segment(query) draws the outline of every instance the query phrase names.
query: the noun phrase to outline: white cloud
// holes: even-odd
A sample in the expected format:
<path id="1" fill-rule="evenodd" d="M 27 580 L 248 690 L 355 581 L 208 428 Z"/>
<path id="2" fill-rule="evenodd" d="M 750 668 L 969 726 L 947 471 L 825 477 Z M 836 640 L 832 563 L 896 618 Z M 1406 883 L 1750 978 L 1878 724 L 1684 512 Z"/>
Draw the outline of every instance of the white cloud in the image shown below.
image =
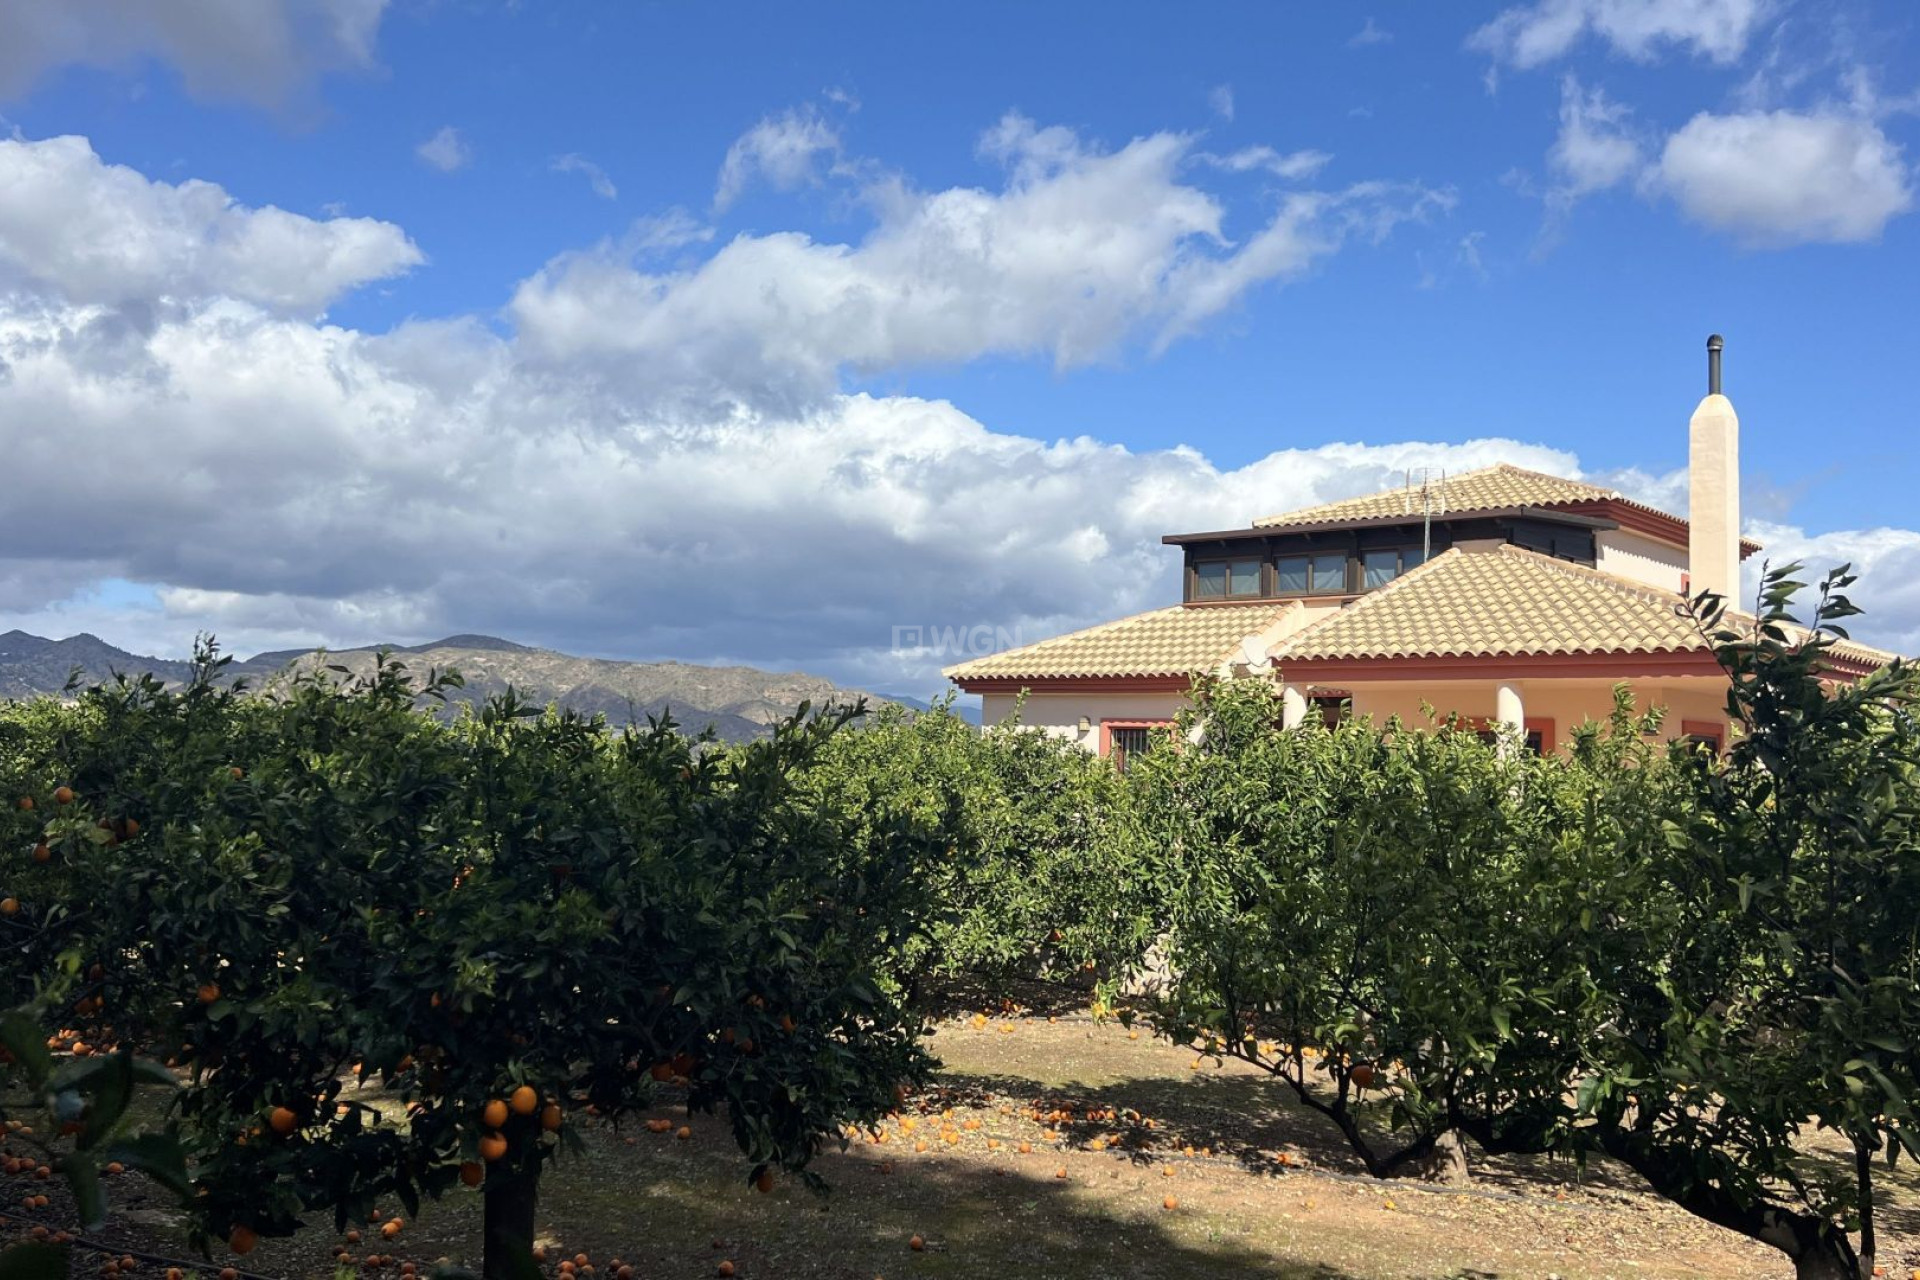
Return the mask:
<path id="1" fill-rule="evenodd" d="M 449 125 L 443 127 L 430 137 L 416 146 L 415 153 L 422 162 L 443 173 L 454 172 L 470 163 L 472 156 L 471 147 L 458 128 Z"/>
<path id="2" fill-rule="evenodd" d="M 158 58 L 177 68 L 189 92 L 200 97 L 233 98 L 268 106 L 281 105 L 322 72 L 370 68 L 385 0 L 169 0 L 0 0 L 0 100 L 24 94 L 45 72 L 69 64 L 121 68 L 137 66 L 142 58 Z"/>
<path id="3" fill-rule="evenodd" d="M 1546 197 L 1550 211 L 1562 215 L 1583 198 L 1629 180 L 1643 165 L 1640 142 L 1628 131 L 1629 110 L 1608 98 L 1600 88 L 1584 89 L 1571 73 L 1563 77 L 1559 131 L 1546 159 L 1552 183 Z"/>
<path id="4" fill-rule="evenodd" d="M 618 195 L 617 188 L 603 169 L 595 163 L 576 153 L 569 153 L 555 158 L 550 166 L 553 171 L 563 173 L 577 173 L 585 177 L 594 194 L 604 199 L 615 200 Z"/>
<path id="5" fill-rule="evenodd" d="M 1779 566 L 1799 560 L 1807 567 L 1800 579 L 1813 584 L 1829 569 L 1847 563 L 1860 578 L 1848 595 L 1867 613 L 1845 624 L 1856 638 L 1904 654 L 1920 654 L 1920 531 L 1885 527 L 1811 534 L 1799 526 L 1768 522 L 1750 522 L 1746 532 L 1764 544 L 1764 554 L 1749 559 L 1744 570 L 1746 601 L 1751 607 L 1763 562 Z"/>
<path id="6" fill-rule="evenodd" d="M 1235 101 L 1233 89 L 1230 84 L 1221 84 L 1213 88 L 1208 95 L 1209 108 L 1224 121 L 1232 122 L 1235 115 Z"/>
<path id="7" fill-rule="evenodd" d="M 1223 156 L 1210 153 L 1197 153 L 1194 159 L 1231 172 L 1263 171 L 1283 179 L 1294 180 L 1312 177 L 1331 161 L 1332 156 L 1322 151 L 1307 149 L 1284 153 L 1264 144 L 1244 148 Z"/>
<path id="8" fill-rule="evenodd" d="M 397 227 L 277 217 L 290 251 L 252 253 L 259 218 L 206 183 L 172 187 L 102 165 L 81 140 L 6 144 L 0 174 L 47 170 L 18 202 L 19 181 L 0 181 L 11 289 L 0 289 L 0 445 L 24 502 L 0 504 L 0 625 L 61 632 L 80 624 L 130 648 L 178 652 L 208 625 L 240 647 L 419 639 L 454 630 L 492 631 L 578 651 L 747 660 L 926 691 L 938 658 L 901 669 L 887 653 L 894 625 L 990 623 L 1043 633 L 1165 599 L 1175 578 L 1159 534 L 1386 483 L 1405 464 L 1465 466 L 1497 456 L 1556 466 L 1564 456 L 1504 442 L 1291 451 L 1228 471 L 1185 449 L 1140 453 L 1086 437 L 1048 441 L 996 432 L 943 401 L 844 393 L 839 376 L 998 353 L 1044 353 L 1065 364 L 1112 357 L 1133 340 L 1169 340 L 1269 282 L 1445 203 L 1439 194 L 1376 184 L 1292 195 L 1232 240 L 1226 204 L 1182 178 L 1191 140 L 1154 134 L 1114 151 L 1013 117 L 992 130 L 981 151 L 1005 169 L 997 188 L 921 192 L 895 178 L 866 191 L 873 229 L 850 245 L 778 233 L 708 247 L 711 230 L 680 212 L 638 223 L 624 240 L 553 261 L 516 294 L 510 337 L 478 319 L 409 323 L 381 334 L 316 322 L 299 314 L 354 283 L 419 259 Z M 151 597 L 129 605 L 73 589 L 108 578 L 149 585 Z M 652 275 L 636 259 L 664 255 L 687 265 Z M 1063 586 L 1060 556 L 1079 557 Z"/>
<path id="9" fill-rule="evenodd" d="M 1898 148 L 1873 121 L 1834 112 L 1797 113 L 1783 110 L 1729 115 L 1698 114 L 1666 141 L 1654 180 L 1695 221 L 1758 246 L 1773 246 L 1812 242 L 1846 243 L 1875 239 L 1891 219 L 1913 207 L 1913 172 Z"/>
<path id="10" fill-rule="evenodd" d="M 795 233 L 739 236 L 696 267 L 666 275 L 638 269 L 624 243 L 561 256 L 518 288 L 509 309 L 527 352 L 558 362 L 593 360 L 627 393 L 703 413 L 811 405 L 835 389 L 840 374 L 960 362 L 991 354 L 1049 356 L 1061 368 L 1109 358 L 1135 338 L 1163 344 L 1238 302 L 1252 287 L 1299 273 L 1353 237 L 1376 238 L 1398 222 L 1445 207 L 1447 196 L 1419 188 L 1361 184 L 1336 193 L 1295 193 L 1242 242 L 1227 240 L 1225 207 L 1208 192 L 1179 180 L 1192 140 L 1169 132 L 1136 139 L 1114 153 L 1092 148 L 1071 131 L 1009 116 L 987 132 L 980 150 L 1008 170 L 1003 189 L 954 188 L 927 194 L 891 178 L 865 192 L 876 224 L 858 244 L 829 244 Z"/>
<path id="11" fill-rule="evenodd" d="M 756 180 L 763 181 L 776 190 L 786 191 L 820 183 L 823 161 L 829 165 L 838 158 L 842 146 L 838 130 L 813 107 L 793 108 L 779 115 L 766 117 L 732 144 L 721 166 L 713 203 L 717 211 L 726 209 Z"/>
<path id="12" fill-rule="evenodd" d="M 0 175 L 25 173 L 22 156 L 68 177 L 78 194 L 13 202 L 17 181 L 0 181 L 0 218 L 38 217 L 30 243 L 0 229 L 12 287 L 0 290 L 0 446 L 21 501 L 0 505 L 0 625 L 50 633 L 86 628 L 133 649 L 178 653 L 207 626 L 241 650 L 488 631 L 580 652 L 794 666 L 889 690 L 930 691 L 941 656 L 890 654 L 894 626 L 999 627 L 1035 638 L 1176 598 L 1176 562 L 1158 536 L 1392 485 L 1409 466 L 1462 470 L 1497 460 L 1578 475 L 1575 456 L 1510 440 L 1287 448 L 1230 469 L 1186 448 L 1138 452 L 1085 435 L 1048 440 L 997 431 L 941 400 L 846 393 L 837 375 L 1005 351 L 1084 361 L 1199 326 L 1254 288 L 1446 203 L 1442 194 L 1368 183 L 1334 192 L 1292 192 L 1250 232 L 1228 240 L 1231 209 L 1181 178 L 1190 140 L 1155 134 L 1112 152 L 1017 119 L 995 128 L 988 151 L 1008 173 L 1000 189 L 918 192 L 895 180 L 869 192 L 874 230 L 855 245 L 770 234 L 711 247 L 711 229 L 680 212 L 637 223 L 623 242 L 558 260 L 525 284 L 514 308 L 523 328 L 505 337 L 479 318 L 412 323 L 379 334 L 306 319 L 277 275 L 283 254 L 234 257 L 231 221 L 257 218 L 205 183 L 173 187 L 105 166 L 78 140 L 5 144 Z M 337 227 L 284 214 L 310 307 L 367 274 L 312 265 Z M 1920 600 L 1865 594 L 1882 630 L 1920 627 Z M 134 603 L 83 586 L 112 578 L 150 586 Z M 1670 497 L 1671 476 L 1619 481 L 1642 496 Z M 641 256 L 689 259 L 682 269 L 646 274 Z M 418 258 L 397 227 L 368 223 L 388 244 Z M 1920 578 L 1894 556 L 1878 571 Z M 1920 536 L 1892 530 L 1894 552 Z"/>
<path id="13" fill-rule="evenodd" d="M 1650 60 L 1665 46 L 1676 46 L 1721 65 L 1737 61 L 1771 6 L 1768 0 L 1534 0 L 1508 8 L 1470 35 L 1468 46 L 1487 53 L 1497 60 L 1523 69 L 1537 67 L 1566 55 L 1588 33 L 1603 39 L 1615 53 L 1640 61 Z"/>
<path id="14" fill-rule="evenodd" d="M 367 218 L 312 219 L 269 206 L 255 209 L 240 205 L 216 184 L 192 180 L 175 186 L 102 161 L 85 138 L 68 136 L 38 141 L 0 140 L 0 293 L 8 285 L 76 305 L 123 305 L 221 296 L 284 311 L 312 314 L 355 286 L 400 274 L 424 259 L 399 226 Z"/>
<path id="15" fill-rule="evenodd" d="M 1392 32 L 1379 27 L 1373 17 L 1370 15 L 1365 18 L 1362 28 L 1346 42 L 1351 47 L 1362 47 L 1390 42 L 1393 38 Z"/>

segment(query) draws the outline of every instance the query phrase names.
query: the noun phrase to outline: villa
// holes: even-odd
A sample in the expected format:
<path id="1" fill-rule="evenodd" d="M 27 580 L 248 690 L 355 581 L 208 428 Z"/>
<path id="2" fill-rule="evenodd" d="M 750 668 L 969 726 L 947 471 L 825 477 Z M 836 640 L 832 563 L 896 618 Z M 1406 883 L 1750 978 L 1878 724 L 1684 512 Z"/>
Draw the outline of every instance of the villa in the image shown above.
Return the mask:
<path id="1" fill-rule="evenodd" d="M 1146 749 L 1152 728 L 1171 723 L 1197 675 L 1273 680 L 1281 690 L 1284 724 L 1349 715 L 1424 723 L 1426 706 L 1489 730 L 1508 728 L 1536 751 L 1553 751 L 1573 726 L 1609 714 L 1616 685 L 1627 684 L 1640 707 L 1665 707 L 1664 734 L 1721 747 L 1727 738 L 1725 677 L 1687 608 L 1687 596 L 1707 589 L 1738 601 L 1741 561 L 1760 548 L 1739 536 L 1738 419 L 1720 384 L 1720 338 L 1710 338 L 1708 392 L 1690 419 L 1690 521 L 1644 505 L 1614 490 L 1502 464 L 1403 488 L 1256 519 L 1247 527 L 1165 536 L 1183 555 L 1181 603 L 956 665 L 944 673 L 963 690 L 982 695 L 985 722 L 1002 721 L 1025 694 L 1020 720 L 1117 760 Z M 1843 642 L 1830 653 L 1833 677 L 1853 680 L 1893 659 L 1894 655 Z"/>

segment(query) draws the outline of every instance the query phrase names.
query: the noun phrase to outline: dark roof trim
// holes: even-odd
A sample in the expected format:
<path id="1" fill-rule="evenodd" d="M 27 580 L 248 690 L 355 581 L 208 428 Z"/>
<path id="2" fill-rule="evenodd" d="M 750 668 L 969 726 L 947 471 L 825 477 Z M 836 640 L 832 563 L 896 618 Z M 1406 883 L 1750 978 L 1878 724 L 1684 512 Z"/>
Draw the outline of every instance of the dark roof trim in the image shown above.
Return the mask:
<path id="1" fill-rule="evenodd" d="M 1233 530 L 1163 535 L 1162 544 L 1183 545 L 1196 542 L 1283 537 L 1296 534 L 1340 531 L 1363 528 L 1421 524 L 1425 519 L 1424 513 L 1403 513 L 1296 524 L 1257 526 Z M 1433 524 L 1444 524 L 1487 519 L 1518 518 L 1537 519 L 1595 530 L 1609 530 L 1621 527 L 1616 520 L 1576 513 L 1553 507 L 1517 506 L 1511 507 L 1455 511 L 1434 515 Z"/>

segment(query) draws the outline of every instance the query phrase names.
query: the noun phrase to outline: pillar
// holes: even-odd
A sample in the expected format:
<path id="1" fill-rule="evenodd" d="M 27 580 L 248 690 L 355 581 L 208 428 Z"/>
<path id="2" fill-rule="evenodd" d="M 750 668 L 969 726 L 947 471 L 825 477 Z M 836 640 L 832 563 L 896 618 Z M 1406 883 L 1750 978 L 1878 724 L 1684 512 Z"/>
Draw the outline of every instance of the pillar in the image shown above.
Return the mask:
<path id="1" fill-rule="evenodd" d="M 1501 730 L 1503 750 L 1509 749 L 1512 743 L 1525 742 L 1525 709 L 1521 689 L 1517 682 L 1507 681 L 1499 684 L 1496 689 L 1495 717 L 1496 727 Z"/>

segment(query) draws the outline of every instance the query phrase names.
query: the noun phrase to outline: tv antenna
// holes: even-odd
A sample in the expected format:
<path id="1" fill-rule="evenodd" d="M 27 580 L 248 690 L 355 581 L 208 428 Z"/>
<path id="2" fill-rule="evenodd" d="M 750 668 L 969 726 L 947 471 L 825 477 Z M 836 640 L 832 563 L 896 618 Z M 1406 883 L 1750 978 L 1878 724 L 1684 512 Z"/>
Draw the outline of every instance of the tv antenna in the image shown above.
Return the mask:
<path id="1" fill-rule="evenodd" d="M 1433 518 L 1436 513 L 1444 516 L 1448 510 L 1447 474 L 1444 468 L 1439 469 L 1436 479 L 1435 467 L 1407 468 L 1403 493 L 1403 510 L 1407 515 L 1413 512 L 1416 492 L 1414 476 L 1416 469 L 1419 473 L 1418 497 L 1423 518 L 1423 563 L 1431 556 L 1431 530 Z"/>

